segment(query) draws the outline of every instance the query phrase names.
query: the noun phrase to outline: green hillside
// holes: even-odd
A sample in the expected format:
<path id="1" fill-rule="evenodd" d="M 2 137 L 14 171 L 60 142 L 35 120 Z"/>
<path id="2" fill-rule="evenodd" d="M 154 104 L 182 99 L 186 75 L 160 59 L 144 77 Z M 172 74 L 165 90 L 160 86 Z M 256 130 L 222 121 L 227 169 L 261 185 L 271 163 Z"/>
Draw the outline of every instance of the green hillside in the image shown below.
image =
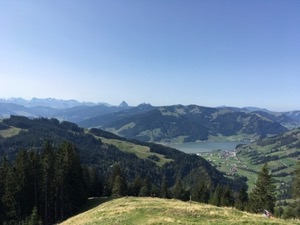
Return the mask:
<path id="1" fill-rule="evenodd" d="M 135 154 L 138 158 L 150 160 L 154 162 L 159 166 L 161 167 L 162 166 L 166 163 L 170 162 L 173 160 L 167 158 L 163 155 L 158 153 L 151 152 L 151 151 L 150 147 L 146 146 L 142 146 L 128 141 L 123 140 L 111 139 L 107 139 L 102 137 L 100 138 L 103 143 L 116 146 L 118 149 L 124 152 Z"/>
<path id="2" fill-rule="evenodd" d="M 103 115 L 78 123 L 82 126 L 87 127 L 101 127 L 101 128 L 127 138 L 150 142 L 193 142 L 199 140 L 205 140 L 216 137 L 230 137 L 234 136 L 248 139 L 277 134 L 288 130 L 277 121 L 277 118 L 266 113 L 262 115 L 254 112 L 244 112 L 240 110 L 232 108 L 211 108 L 194 105 L 182 106 L 184 105 L 173 105 L 175 106 L 155 107 L 146 107 L 146 109 L 133 108 L 127 111 Z"/>
<path id="3" fill-rule="evenodd" d="M 163 177 L 167 175 L 168 189 L 174 185 L 177 178 L 181 178 L 187 188 L 191 188 L 199 178 L 205 177 L 208 181 L 212 190 L 219 184 L 224 184 L 233 185 L 235 190 L 238 190 L 238 185 L 231 182 L 205 160 L 195 155 L 186 154 L 180 151 L 157 144 L 138 141 L 128 140 L 119 137 L 111 133 L 97 129 L 86 130 L 77 126 L 76 124 L 64 121 L 60 122 L 56 119 L 47 119 L 43 118 L 35 119 L 31 119 L 19 116 L 12 116 L 8 119 L 4 119 L 1 123 L 2 128 L 1 132 L 7 135 L 13 130 L 20 130 L 20 132 L 6 137 L 0 135 L 0 157 L 6 155 L 12 160 L 21 149 L 32 149 L 38 152 L 42 152 L 44 143 L 49 140 L 53 146 L 57 146 L 66 141 L 75 145 L 83 165 L 90 167 L 95 169 L 105 181 L 110 173 L 111 166 L 118 163 L 122 169 L 127 182 L 131 184 L 137 176 L 148 180 L 151 186 L 159 190 Z"/>
<path id="4" fill-rule="evenodd" d="M 194 225 L 198 224 L 213 225 L 230 225 L 249 224 L 253 225 L 282 224 L 300 224 L 300 221 L 289 221 L 272 218 L 266 218 L 261 214 L 252 214 L 225 207 L 225 208 L 208 205 L 195 202 L 186 202 L 175 200 L 155 198 L 135 197 L 125 197 L 106 202 L 90 210 L 75 216 L 60 224 L 63 225 L 85 225 L 92 224 L 119 225 L 162 224 L 179 224 Z"/>
<path id="5" fill-rule="evenodd" d="M 282 197 L 283 199 L 291 197 L 286 193 L 290 193 L 289 189 L 291 182 L 293 173 L 300 156 L 300 129 L 294 129 L 277 136 L 260 139 L 252 144 L 238 146 L 236 150 L 236 154 L 231 154 L 221 151 L 217 151 L 210 153 L 203 153 L 200 155 L 206 159 L 219 170 L 230 176 L 234 176 L 235 173 L 247 177 L 249 186 L 252 187 L 257 176 L 257 172 L 261 170 L 262 166 L 267 162 L 272 172 L 273 177 L 277 180 L 277 185 L 280 189 L 279 194 L 288 195 Z"/>

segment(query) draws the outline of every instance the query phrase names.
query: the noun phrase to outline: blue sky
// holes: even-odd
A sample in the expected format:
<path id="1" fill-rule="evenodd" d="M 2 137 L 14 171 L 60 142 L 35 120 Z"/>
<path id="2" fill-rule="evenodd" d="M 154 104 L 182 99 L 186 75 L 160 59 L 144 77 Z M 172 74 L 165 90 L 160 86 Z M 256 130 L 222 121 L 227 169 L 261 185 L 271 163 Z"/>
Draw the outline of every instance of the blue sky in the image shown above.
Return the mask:
<path id="1" fill-rule="evenodd" d="M 213 107 L 223 105 L 242 107 L 247 106 L 257 106 L 279 111 L 300 109 L 300 6 L 300 1 L 296 0 L 180 0 L 127 0 L 96 0 L 82 1 L 76 0 L 28 1 L 0 0 L 0 75 L 1 81 L 0 98 L 21 97 L 28 99 L 35 97 L 43 98 L 50 97 L 61 99 L 76 99 L 80 101 L 107 102 L 111 104 L 119 104 L 123 99 L 133 106 L 145 102 L 153 105 L 194 104 Z"/>

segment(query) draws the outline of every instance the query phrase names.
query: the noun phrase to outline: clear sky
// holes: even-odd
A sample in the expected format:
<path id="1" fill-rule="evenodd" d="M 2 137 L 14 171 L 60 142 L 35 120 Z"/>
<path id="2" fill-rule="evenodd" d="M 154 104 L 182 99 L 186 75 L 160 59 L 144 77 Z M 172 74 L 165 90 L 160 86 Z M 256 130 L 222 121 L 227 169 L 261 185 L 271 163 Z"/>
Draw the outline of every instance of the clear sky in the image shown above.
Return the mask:
<path id="1" fill-rule="evenodd" d="M 43 98 L 74 99 L 82 101 L 105 102 L 118 105 L 123 99 L 133 106 L 145 102 L 153 105 L 194 104 L 213 107 L 223 105 L 242 107 L 247 106 L 257 106 L 279 111 L 300 109 L 300 0 L 133 0 L 53 0 L 49 1 L 23 0 L 0 0 L 0 98 L 21 97 L 28 99 L 35 97 Z"/>

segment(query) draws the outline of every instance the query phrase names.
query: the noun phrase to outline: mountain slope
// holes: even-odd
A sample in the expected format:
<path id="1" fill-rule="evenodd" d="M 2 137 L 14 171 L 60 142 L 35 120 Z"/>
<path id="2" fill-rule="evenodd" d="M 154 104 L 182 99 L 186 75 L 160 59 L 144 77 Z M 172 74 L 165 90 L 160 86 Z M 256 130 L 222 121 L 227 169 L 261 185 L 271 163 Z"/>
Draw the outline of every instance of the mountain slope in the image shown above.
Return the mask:
<path id="1" fill-rule="evenodd" d="M 211 108 L 192 105 L 187 106 L 175 105 L 176 106 L 157 107 L 153 107 L 140 112 L 131 110 L 130 113 L 121 112 L 114 114 L 108 114 L 79 123 L 83 126 L 88 127 L 101 127 L 107 130 L 130 139 L 138 139 L 143 141 L 160 142 L 176 141 L 180 140 L 187 141 L 207 140 L 211 136 L 217 137 L 220 136 L 229 136 L 236 135 L 240 137 L 246 136 L 264 136 L 278 134 L 287 130 L 279 123 L 265 116 L 255 113 L 251 113 L 242 112 L 237 109 L 231 108 Z"/>
<path id="2" fill-rule="evenodd" d="M 298 224 L 298 222 L 272 218 L 273 219 L 264 218 L 262 214 L 252 214 L 236 210 L 232 208 L 224 208 L 193 202 L 184 202 L 176 200 L 153 198 L 130 197 L 112 200 L 102 204 L 90 210 L 69 219 L 61 223 L 61 225 L 106 224 L 106 225 L 119 224 L 127 225 L 154 224 L 184 224 L 188 225 L 197 224 L 214 225 L 218 224 L 222 225 L 241 224 L 265 225 L 270 224 Z"/>
<path id="3" fill-rule="evenodd" d="M 149 179 L 151 183 L 159 187 L 163 176 L 167 175 L 169 186 L 173 186 L 177 177 L 181 178 L 185 182 L 187 186 L 192 184 L 201 177 L 209 181 L 212 188 L 219 184 L 228 184 L 234 186 L 232 182 L 227 179 L 204 159 L 195 155 L 189 155 L 174 149 L 168 148 L 161 145 L 136 141 L 131 141 L 120 138 L 115 135 L 98 129 L 94 129 L 87 131 L 73 123 L 67 122 L 60 122 L 56 119 L 29 119 L 25 117 L 15 116 L 11 116 L 11 118 L 3 120 L 0 124 L 1 134 L 5 134 L 0 137 L 0 156 L 7 155 L 12 159 L 20 149 L 31 149 L 37 151 L 41 151 L 45 142 L 50 139 L 52 145 L 59 146 L 62 142 L 67 141 L 73 143 L 77 148 L 83 164 L 94 167 L 105 177 L 109 172 L 111 165 L 118 162 L 125 173 L 127 181 L 131 182 L 135 178 L 139 176 Z M 147 157 L 142 157 L 139 152 L 133 151 L 137 146 L 141 149 L 147 149 Z M 125 143 L 126 150 L 114 143 L 121 140 Z M 100 139 L 107 139 L 114 140 L 114 142 L 106 143 Z M 19 131 L 8 135 L 10 130 L 14 130 Z M 132 151 L 127 151 L 130 147 Z"/>
<path id="4" fill-rule="evenodd" d="M 291 199 L 291 185 L 292 177 L 300 157 L 300 128 L 298 129 L 294 129 L 273 137 L 261 138 L 257 141 L 246 145 L 238 145 L 235 151 L 236 154 L 229 154 L 222 151 L 218 151 L 211 153 L 202 153 L 201 155 L 219 170 L 229 175 L 233 175 L 237 174 L 248 178 L 248 184 L 251 189 L 257 177 L 257 175 L 265 163 L 268 163 L 272 173 L 272 176 L 275 178 L 278 189 L 278 200 Z"/>

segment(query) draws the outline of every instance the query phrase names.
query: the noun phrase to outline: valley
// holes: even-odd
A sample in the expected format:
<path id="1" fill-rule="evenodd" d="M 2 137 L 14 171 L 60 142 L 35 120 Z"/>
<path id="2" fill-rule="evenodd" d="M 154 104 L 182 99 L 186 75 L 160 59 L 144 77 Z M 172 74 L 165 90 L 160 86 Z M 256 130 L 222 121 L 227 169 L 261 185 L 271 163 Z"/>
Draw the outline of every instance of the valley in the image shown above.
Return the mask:
<path id="1" fill-rule="evenodd" d="M 53 118 L 48 116 L 43 117 L 14 115 L 0 120 L 0 157 L 6 157 L 12 162 L 18 158 L 21 150 L 42 154 L 44 150 L 45 143 L 50 143 L 53 148 L 60 149 L 62 144 L 66 142 L 74 146 L 82 164 L 99 175 L 101 182 L 99 195 L 108 196 L 122 196 L 126 194 L 132 196 L 158 196 L 166 198 L 174 198 L 188 201 L 190 197 L 202 203 L 208 203 L 219 206 L 238 206 L 238 193 L 245 186 L 248 195 L 254 190 L 258 175 L 265 163 L 269 166 L 270 172 L 275 179 L 277 204 L 276 210 L 283 206 L 288 208 L 288 203 L 292 202 L 292 181 L 300 154 L 300 128 L 287 129 L 287 124 L 298 124 L 295 119 L 282 114 L 273 114 L 269 112 L 248 111 L 244 109 L 230 108 L 211 108 L 193 105 L 184 106 L 180 105 L 157 107 L 147 104 L 131 107 L 122 103 L 121 106 L 110 108 L 106 105 L 76 106 L 58 110 L 76 120 L 72 122 L 62 120 L 62 117 Z M 115 177 L 111 178 L 116 164 L 123 173 L 118 178 L 118 182 L 124 182 L 124 191 L 116 192 L 116 187 L 121 187 L 121 183 L 115 184 Z M 214 199 L 218 189 L 229 190 L 233 193 L 221 195 L 216 203 Z M 244 200 L 244 209 L 251 211 L 248 200 Z M 99 115 L 82 121 L 89 115 Z M 281 217 L 284 211 L 277 212 Z M 40 204 L 39 211 L 44 207 Z M 100 113 L 104 106 L 105 110 Z"/>

